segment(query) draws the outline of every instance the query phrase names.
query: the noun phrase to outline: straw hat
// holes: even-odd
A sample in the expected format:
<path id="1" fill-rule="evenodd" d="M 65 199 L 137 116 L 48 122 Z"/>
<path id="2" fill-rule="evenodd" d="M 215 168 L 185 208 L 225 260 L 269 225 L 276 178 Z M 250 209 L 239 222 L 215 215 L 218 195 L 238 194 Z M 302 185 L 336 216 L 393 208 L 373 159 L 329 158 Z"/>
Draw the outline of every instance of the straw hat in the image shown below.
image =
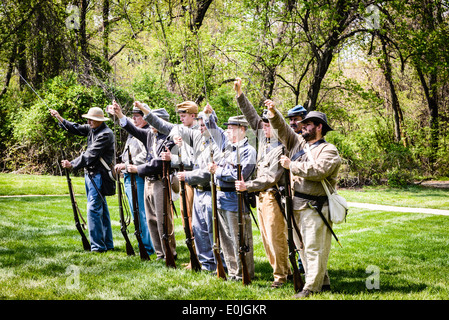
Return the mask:
<path id="1" fill-rule="evenodd" d="M 92 107 L 94 108 L 90 108 L 87 114 L 83 114 L 82 117 L 92 120 L 99 121 L 106 121 L 111 119 L 109 118 L 104 117 L 104 113 L 102 109 L 98 107 Z"/>

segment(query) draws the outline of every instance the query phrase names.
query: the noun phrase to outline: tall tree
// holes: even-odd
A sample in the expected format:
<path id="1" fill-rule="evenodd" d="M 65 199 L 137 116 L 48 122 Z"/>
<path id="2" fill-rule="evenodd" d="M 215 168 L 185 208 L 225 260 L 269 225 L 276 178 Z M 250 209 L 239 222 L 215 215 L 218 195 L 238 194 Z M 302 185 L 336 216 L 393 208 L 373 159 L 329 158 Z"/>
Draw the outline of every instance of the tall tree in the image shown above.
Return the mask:
<path id="1" fill-rule="evenodd" d="M 436 0 L 417 0 L 408 2 L 396 1 L 389 3 L 395 11 L 395 19 L 399 27 L 396 31 L 398 39 L 403 47 L 407 52 L 415 69 L 423 91 L 429 114 L 430 140 L 430 150 L 429 161 L 433 169 L 437 159 L 437 155 L 439 147 L 440 131 L 439 109 L 442 96 L 442 90 L 448 82 L 449 72 L 449 53 L 446 48 L 449 39 L 448 35 L 448 20 L 446 14 L 448 10 L 446 1 Z"/>

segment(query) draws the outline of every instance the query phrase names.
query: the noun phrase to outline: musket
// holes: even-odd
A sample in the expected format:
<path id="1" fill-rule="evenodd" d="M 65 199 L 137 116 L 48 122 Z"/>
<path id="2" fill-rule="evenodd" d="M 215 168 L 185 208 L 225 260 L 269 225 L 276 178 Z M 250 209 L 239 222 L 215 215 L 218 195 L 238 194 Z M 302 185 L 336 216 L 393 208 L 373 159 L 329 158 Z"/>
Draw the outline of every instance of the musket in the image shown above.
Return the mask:
<path id="1" fill-rule="evenodd" d="M 118 198 L 119 212 L 120 216 L 121 232 L 125 240 L 126 244 L 126 252 L 128 256 L 135 255 L 135 253 L 131 243 L 128 236 L 127 229 L 128 224 L 126 223 L 123 207 L 123 190 L 122 192 L 123 185 L 120 179 L 120 173 L 118 173 L 117 176 L 117 182 Z M 129 214 L 129 210 L 128 208 L 128 212 Z"/>
<path id="2" fill-rule="evenodd" d="M 162 179 L 163 185 L 163 236 L 162 236 L 165 254 L 165 258 L 166 266 L 169 267 L 176 268 L 176 265 L 173 253 L 171 249 L 169 241 L 168 226 L 168 217 L 169 205 L 170 197 L 169 192 L 171 192 L 170 187 L 169 181 L 168 177 L 170 168 L 170 161 L 163 161 L 163 175 Z"/>
<path id="3" fill-rule="evenodd" d="M 69 177 L 69 172 L 67 168 L 65 168 L 65 172 L 66 176 L 71 200 L 75 223 L 76 228 L 80 234 L 81 236 L 82 241 L 84 250 L 89 251 L 91 250 L 91 246 L 83 230 L 84 224 L 80 223 L 79 217 L 80 215 L 82 219 L 81 213 L 80 212 L 74 195 L 73 188 L 70 176 Z"/>
<path id="4" fill-rule="evenodd" d="M 242 281 L 245 286 L 251 283 L 251 280 L 249 274 L 248 266 L 246 260 L 246 253 L 249 252 L 249 247 L 245 242 L 243 220 L 243 209 L 244 204 L 243 193 L 237 190 L 238 202 L 238 228 L 239 252 L 239 256 L 242 266 Z M 237 180 L 243 180 L 242 173 L 242 167 L 240 161 L 239 147 L 237 146 Z"/>
<path id="5" fill-rule="evenodd" d="M 187 209 L 186 189 L 185 185 L 185 181 L 180 180 L 180 197 L 182 200 L 182 211 L 184 222 L 184 229 L 186 237 L 186 244 L 188 248 L 190 255 L 190 260 L 191 266 L 194 271 L 201 271 L 201 266 L 194 248 L 194 238 L 192 237 Z M 178 152 L 179 162 L 180 162 L 179 166 L 180 172 L 184 172 L 184 165 L 182 162 L 181 154 L 181 150 L 179 147 Z"/>
<path id="6" fill-rule="evenodd" d="M 219 219 L 217 207 L 217 194 L 216 185 L 214 179 L 214 174 L 211 173 L 211 178 L 210 182 L 211 186 L 212 210 L 213 216 L 213 232 L 214 236 L 213 251 L 216 261 L 217 265 L 217 277 L 221 278 L 226 280 L 226 274 L 221 256 L 220 250 L 219 231 L 219 223 L 218 219 Z M 212 147 L 212 141 L 210 141 L 210 154 L 211 162 L 213 162 L 213 155 L 214 153 Z"/>
<path id="7" fill-rule="evenodd" d="M 143 243 L 141 235 L 139 210 L 138 201 L 137 186 L 135 177 L 135 173 L 130 173 L 132 201 L 135 230 L 135 235 L 138 242 L 139 251 L 141 260 L 150 260 L 150 258 Z M 130 150 L 128 145 L 128 154 L 129 164 L 131 165 L 133 164 L 132 157 Z"/>
<path id="8" fill-rule="evenodd" d="M 293 216 L 292 193 L 290 178 L 290 170 L 285 168 L 284 169 L 285 197 L 285 209 L 286 213 L 288 242 L 289 254 L 289 258 L 293 271 L 293 280 L 295 293 L 301 291 L 304 286 L 304 282 L 302 278 L 297 264 L 296 253 L 296 247 L 294 243 L 293 236 L 293 226 L 292 222 L 294 218 Z M 300 233 L 298 233 L 299 238 L 301 243 L 302 241 Z"/>

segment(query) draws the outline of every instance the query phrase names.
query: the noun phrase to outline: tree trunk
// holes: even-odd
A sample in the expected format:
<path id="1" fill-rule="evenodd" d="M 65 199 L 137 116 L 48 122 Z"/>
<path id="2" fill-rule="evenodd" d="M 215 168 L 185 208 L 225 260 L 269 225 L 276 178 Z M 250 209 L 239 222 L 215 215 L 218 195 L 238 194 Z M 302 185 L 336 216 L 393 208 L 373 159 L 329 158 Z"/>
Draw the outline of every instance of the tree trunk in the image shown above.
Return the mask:
<path id="1" fill-rule="evenodd" d="M 1 93 L 0 94 L 0 98 L 6 93 L 9 86 L 10 80 L 11 79 L 14 68 L 15 59 L 16 55 L 17 46 L 15 44 L 13 48 L 11 51 L 11 53 L 8 64 L 8 67 L 5 79 L 4 88 L 3 88 Z"/>
<path id="2" fill-rule="evenodd" d="M 303 106 L 309 111 L 316 110 L 316 106 L 321 85 L 332 61 L 335 49 L 342 40 L 341 36 L 350 24 L 351 18 L 351 9 L 347 0 L 339 0 L 336 5 L 335 20 L 335 27 L 329 31 L 329 35 L 324 43 L 325 43 L 322 47 L 318 46 L 313 40 L 313 31 L 309 30 L 309 20 L 310 15 L 306 15 L 304 19 L 304 31 L 308 34 L 309 44 L 314 55 L 316 63 L 316 67 L 313 80 L 307 94 L 307 98 Z"/>
<path id="3" fill-rule="evenodd" d="M 190 27 L 191 32 L 196 33 L 200 28 L 205 17 L 207 11 L 209 7 L 213 0 L 198 0 L 197 3 L 197 9 L 193 14 L 193 20 L 190 25 L 189 27 Z"/>
<path id="4" fill-rule="evenodd" d="M 81 62 L 84 67 L 84 71 L 87 76 L 90 72 L 90 64 L 87 62 L 89 61 L 88 44 L 86 30 L 86 19 L 87 9 L 89 4 L 89 0 L 81 0 L 80 17 L 80 32 L 79 37 L 82 61 Z"/>
<path id="5" fill-rule="evenodd" d="M 26 86 L 26 82 L 21 78 L 28 79 L 27 65 L 26 56 L 26 47 L 24 43 L 20 42 L 18 46 L 18 71 L 22 77 L 19 79 L 20 90 L 23 90 L 23 87 Z"/>
<path id="6" fill-rule="evenodd" d="M 333 56 L 333 49 L 328 49 L 323 54 L 317 61 L 317 65 L 314 73 L 314 77 L 311 85 L 308 91 L 307 95 L 307 99 L 304 104 L 303 107 L 309 111 L 312 111 L 316 109 L 316 106 L 320 89 L 321 88 L 321 84 L 326 74 L 332 60 Z"/>
<path id="7" fill-rule="evenodd" d="M 403 121 L 403 115 L 392 77 L 392 68 L 387 47 L 386 41 L 381 35 L 380 40 L 382 44 L 382 48 L 384 59 L 383 63 L 380 61 L 381 68 L 384 70 L 384 75 L 389 87 L 391 101 L 394 117 L 395 142 L 399 143 L 402 140 L 405 147 L 407 147 L 407 142 L 402 129 Z"/>
<path id="8" fill-rule="evenodd" d="M 437 85 L 437 71 L 433 71 L 430 75 L 428 84 L 422 71 L 420 67 L 416 65 L 417 72 L 423 88 L 428 105 L 429 112 L 430 118 L 429 123 L 431 132 L 430 137 L 431 155 L 430 153 L 429 161 L 433 170 L 437 159 L 437 154 L 439 146 L 439 110 L 438 106 Z"/>
<path id="9" fill-rule="evenodd" d="M 109 60 L 109 0 L 103 0 L 103 56 L 106 62 Z"/>
<path id="10" fill-rule="evenodd" d="M 32 81 L 34 88 L 39 88 L 42 83 L 43 79 L 42 74 L 44 71 L 44 51 L 43 36 L 45 33 L 43 29 L 44 20 L 44 16 L 42 12 L 42 8 L 38 8 L 36 16 L 36 27 L 33 31 L 36 42 L 33 52 L 34 51 L 33 57 L 34 63 L 31 65 L 34 65 L 34 73 Z"/>

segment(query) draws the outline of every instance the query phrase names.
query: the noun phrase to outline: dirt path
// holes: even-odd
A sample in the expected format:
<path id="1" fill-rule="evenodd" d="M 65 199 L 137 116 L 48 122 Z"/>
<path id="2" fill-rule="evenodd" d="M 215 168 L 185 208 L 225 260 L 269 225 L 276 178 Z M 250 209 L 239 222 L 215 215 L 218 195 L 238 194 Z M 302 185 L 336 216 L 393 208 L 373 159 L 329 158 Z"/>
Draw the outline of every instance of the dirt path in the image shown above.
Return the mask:
<path id="1" fill-rule="evenodd" d="M 418 208 L 404 207 L 392 206 L 372 204 L 362 203 L 348 202 L 349 207 L 363 208 L 364 209 L 384 211 L 402 212 L 415 213 L 422 213 L 429 214 L 444 215 L 449 216 L 449 210 L 434 209 L 426 208 Z"/>

